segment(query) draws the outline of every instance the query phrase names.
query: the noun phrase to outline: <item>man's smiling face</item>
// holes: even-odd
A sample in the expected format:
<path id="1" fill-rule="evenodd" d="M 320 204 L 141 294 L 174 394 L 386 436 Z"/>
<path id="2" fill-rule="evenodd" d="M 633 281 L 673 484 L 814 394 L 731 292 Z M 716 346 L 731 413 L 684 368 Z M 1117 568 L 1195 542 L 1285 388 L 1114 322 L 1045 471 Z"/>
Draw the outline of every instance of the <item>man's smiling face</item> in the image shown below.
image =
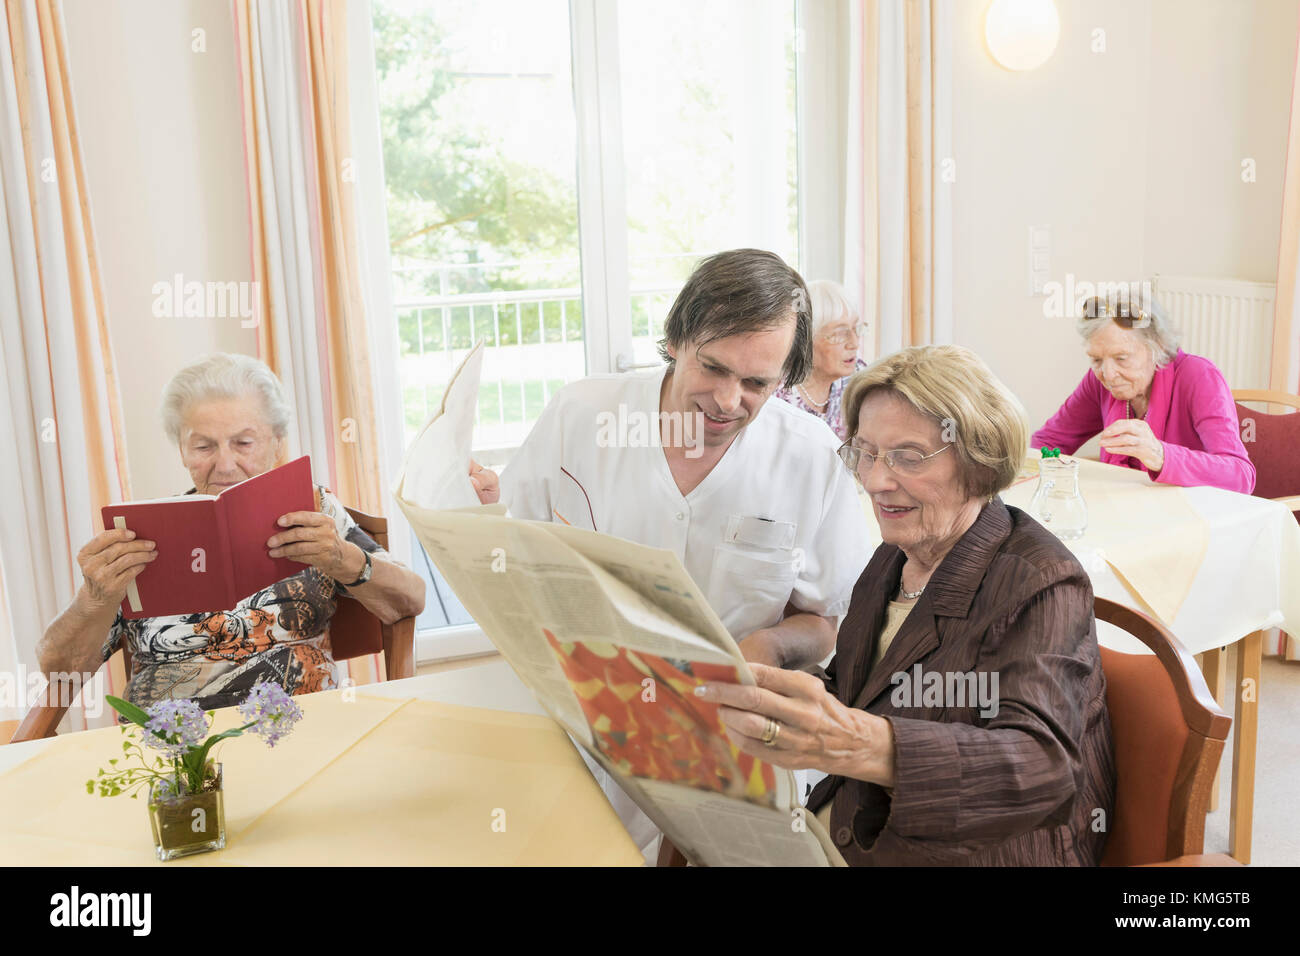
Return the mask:
<path id="1" fill-rule="evenodd" d="M 704 446 L 709 447 L 727 446 L 745 425 L 755 418 L 766 400 L 781 385 L 785 364 L 796 332 L 793 312 L 785 322 L 772 328 L 718 339 L 699 346 L 692 342 L 666 348 L 675 361 L 661 404 L 661 411 L 692 415 L 698 412 L 704 415 Z"/>

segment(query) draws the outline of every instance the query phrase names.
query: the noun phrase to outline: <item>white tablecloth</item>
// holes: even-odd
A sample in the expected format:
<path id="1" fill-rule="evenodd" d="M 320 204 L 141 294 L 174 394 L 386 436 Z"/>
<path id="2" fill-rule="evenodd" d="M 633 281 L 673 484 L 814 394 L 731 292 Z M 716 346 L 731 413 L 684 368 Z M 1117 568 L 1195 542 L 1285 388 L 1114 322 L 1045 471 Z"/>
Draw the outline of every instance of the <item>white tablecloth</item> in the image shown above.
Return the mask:
<path id="1" fill-rule="evenodd" d="M 1277 626 L 1291 633 L 1300 633 L 1300 527 L 1285 506 L 1272 501 L 1213 488 L 1180 489 L 1192 509 L 1209 527 L 1209 543 L 1190 589 L 1172 621 L 1163 621 L 1191 653 L 1198 653 L 1230 644 L 1256 630 Z M 1065 542 L 1088 572 L 1096 595 L 1145 610 L 1144 603 L 1137 599 L 1086 535 L 1078 540 Z M 1098 638 L 1103 645 L 1127 653 L 1146 653 L 1144 645 L 1108 624 L 1098 622 Z M 1027 511 L 1037 483 L 1032 480 L 1012 487 L 1001 495 L 1005 503 Z M 1090 501 L 1089 525 L 1107 521 L 1107 515 Z M 880 540 L 867 497 L 862 497 L 874 535 Z M 1166 531 L 1154 523 L 1148 533 L 1154 538 Z M 1081 487 L 1087 502 L 1088 492 L 1086 481 Z"/>

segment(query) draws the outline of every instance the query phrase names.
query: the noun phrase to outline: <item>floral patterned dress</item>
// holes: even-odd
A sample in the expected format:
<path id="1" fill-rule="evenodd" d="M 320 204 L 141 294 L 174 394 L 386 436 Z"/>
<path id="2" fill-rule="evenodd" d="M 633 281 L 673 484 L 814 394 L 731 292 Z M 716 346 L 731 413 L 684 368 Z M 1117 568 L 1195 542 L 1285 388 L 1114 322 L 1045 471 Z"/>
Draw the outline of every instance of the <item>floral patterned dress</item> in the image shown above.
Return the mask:
<path id="1" fill-rule="evenodd" d="M 842 441 L 847 440 L 848 430 L 842 419 L 841 407 L 843 394 L 849 375 L 834 381 L 830 387 L 827 403 L 825 409 L 818 409 L 806 400 L 797 387 L 781 388 L 774 393 L 775 397 L 785 401 L 825 421 Z M 860 370 L 868 364 L 859 357 L 856 368 Z"/>
<path id="2" fill-rule="evenodd" d="M 142 708 L 168 698 L 195 698 L 204 710 L 240 704 L 258 679 L 273 681 L 293 695 L 337 688 L 337 672 L 331 652 L 328 628 L 339 598 L 347 595 L 346 588 L 314 567 L 305 566 L 303 571 L 248 596 L 232 610 L 125 620 L 119 610 L 101 652 L 105 661 L 126 641 L 131 655 L 131 671 L 125 697 Z M 354 522 L 340 502 L 326 489 L 317 485 L 322 512 L 333 519 L 340 536 L 378 558 L 391 560 L 386 552 Z"/>

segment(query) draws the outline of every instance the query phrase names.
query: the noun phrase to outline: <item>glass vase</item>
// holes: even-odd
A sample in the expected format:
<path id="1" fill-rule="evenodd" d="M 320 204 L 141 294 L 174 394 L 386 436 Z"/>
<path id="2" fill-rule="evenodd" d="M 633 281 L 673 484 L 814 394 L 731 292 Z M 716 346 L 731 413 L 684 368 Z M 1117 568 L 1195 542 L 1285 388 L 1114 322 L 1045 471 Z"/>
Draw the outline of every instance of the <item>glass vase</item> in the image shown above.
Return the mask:
<path id="1" fill-rule="evenodd" d="M 155 784 L 150 793 L 148 804 L 153 836 L 158 859 L 163 862 L 194 854 L 222 849 L 225 845 L 225 831 L 222 763 L 210 764 L 202 791 L 193 794 L 171 795 L 161 790 L 159 784 Z"/>
<path id="2" fill-rule="evenodd" d="M 1033 517 L 1060 538 L 1070 540 L 1082 537 L 1087 527 L 1087 508 L 1079 488 L 1078 474 L 1079 460 L 1068 458 L 1044 458 L 1039 461 L 1039 481 L 1030 505 L 1030 512 Z"/>

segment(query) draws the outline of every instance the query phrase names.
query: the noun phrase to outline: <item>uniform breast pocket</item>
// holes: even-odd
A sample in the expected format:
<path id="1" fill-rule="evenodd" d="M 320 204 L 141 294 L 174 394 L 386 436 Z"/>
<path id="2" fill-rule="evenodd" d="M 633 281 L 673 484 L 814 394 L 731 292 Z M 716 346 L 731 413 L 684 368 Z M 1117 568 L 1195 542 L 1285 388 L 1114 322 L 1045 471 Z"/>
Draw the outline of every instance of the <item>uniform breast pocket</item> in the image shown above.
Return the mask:
<path id="1" fill-rule="evenodd" d="M 770 626 L 780 621 L 797 579 L 794 557 L 789 551 L 745 552 L 723 544 L 715 549 L 709 589 L 710 602 L 730 632 L 738 639 L 759 628 Z"/>

